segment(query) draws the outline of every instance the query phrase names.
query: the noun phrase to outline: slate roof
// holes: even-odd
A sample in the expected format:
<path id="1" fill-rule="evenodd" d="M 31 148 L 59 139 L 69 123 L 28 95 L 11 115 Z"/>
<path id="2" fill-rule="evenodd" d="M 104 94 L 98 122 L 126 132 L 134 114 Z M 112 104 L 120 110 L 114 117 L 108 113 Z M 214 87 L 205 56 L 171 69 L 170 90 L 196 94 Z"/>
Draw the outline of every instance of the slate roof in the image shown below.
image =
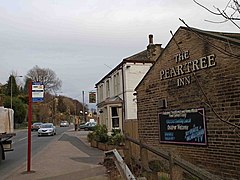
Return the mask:
<path id="1" fill-rule="evenodd" d="M 105 76 L 98 82 L 94 85 L 96 86 L 102 82 L 103 80 L 107 78 L 116 71 L 122 67 L 122 65 L 128 62 L 141 63 L 153 63 L 156 61 L 151 61 L 147 56 L 147 50 L 144 50 L 140 52 L 126 58 L 125 58 L 113 69 Z"/>
<path id="2" fill-rule="evenodd" d="M 240 33 L 230 33 L 224 32 L 210 31 L 202 30 L 190 27 L 183 27 L 181 26 L 180 28 L 190 31 L 191 31 L 201 34 L 212 37 L 218 39 L 223 40 L 227 40 L 227 41 L 237 45 L 240 45 Z"/>
<path id="3" fill-rule="evenodd" d="M 136 54 L 131 56 L 124 59 L 126 61 L 133 61 L 131 60 L 140 61 L 148 61 L 149 59 L 147 57 L 147 50 L 143 50 L 145 51 L 142 51 Z"/>

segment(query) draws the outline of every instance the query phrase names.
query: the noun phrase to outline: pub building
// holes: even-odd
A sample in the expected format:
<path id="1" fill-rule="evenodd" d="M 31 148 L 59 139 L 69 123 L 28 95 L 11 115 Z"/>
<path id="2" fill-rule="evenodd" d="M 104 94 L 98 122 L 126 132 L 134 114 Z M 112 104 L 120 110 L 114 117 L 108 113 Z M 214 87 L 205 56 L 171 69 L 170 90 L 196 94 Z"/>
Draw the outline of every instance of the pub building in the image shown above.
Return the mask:
<path id="1" fill-rule="evenodd" d="M 171 153 L 176 157 L 178 157 L 199 167 L 222 179 L 240 179 L 240 34 L 236 33 L 215 32 L 196 29 L 189 27 L 179 27 L 155 63 L 150 69 L 136 88 L 138 126 L 139 140 L 149 145 Z"/>

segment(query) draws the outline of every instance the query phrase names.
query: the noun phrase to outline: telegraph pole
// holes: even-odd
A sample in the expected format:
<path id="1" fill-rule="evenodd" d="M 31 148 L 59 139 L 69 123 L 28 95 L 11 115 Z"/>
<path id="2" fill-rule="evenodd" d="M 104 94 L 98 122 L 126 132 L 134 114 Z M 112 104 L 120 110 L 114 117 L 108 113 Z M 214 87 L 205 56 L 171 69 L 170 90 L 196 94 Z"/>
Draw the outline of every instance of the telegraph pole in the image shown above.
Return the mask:
<path id="1" fill-rule="evenodd" d="M 84 105 L 85 107 L 84 102 L 84 91 L 82 91 L 83 105 L 83 120 L 85 124 L 85 108 Z"/>

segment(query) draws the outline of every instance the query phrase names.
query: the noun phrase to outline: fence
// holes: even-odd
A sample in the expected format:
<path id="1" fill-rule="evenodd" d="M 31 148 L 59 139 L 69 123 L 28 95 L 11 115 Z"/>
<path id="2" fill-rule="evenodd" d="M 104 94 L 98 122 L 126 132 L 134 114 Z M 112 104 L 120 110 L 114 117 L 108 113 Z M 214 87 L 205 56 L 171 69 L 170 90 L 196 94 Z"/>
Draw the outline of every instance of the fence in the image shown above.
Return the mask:
<path id="1" fill-rule="evenodd" d="M 179 173 L 176 172 L 181 172 L 182 169 L 183 170 L 196 177 L 202 180 L 223 180 L 217 176 L 212 174 L 207 171 L 196 166 L 178 157 L 174 157 L 172 154 L 162 150 L 151 147 L 150 146 L 143 143 L 126 135 L 125 137 L 126 141 L 126 148 L 128 151 L 127 155 L 131 157 L 131 149 L 132 143 L 138 145 L 140 149 L 141 159 L 141 165 L 143 169 L 148 170 L 149 170 L 148 151 L 168 161 L 169 167 L 169 172 L 170 180 L 173 180 L 180 179 Z M 179 167 L 181 169 L 180 171 L 179 171 Z"/>

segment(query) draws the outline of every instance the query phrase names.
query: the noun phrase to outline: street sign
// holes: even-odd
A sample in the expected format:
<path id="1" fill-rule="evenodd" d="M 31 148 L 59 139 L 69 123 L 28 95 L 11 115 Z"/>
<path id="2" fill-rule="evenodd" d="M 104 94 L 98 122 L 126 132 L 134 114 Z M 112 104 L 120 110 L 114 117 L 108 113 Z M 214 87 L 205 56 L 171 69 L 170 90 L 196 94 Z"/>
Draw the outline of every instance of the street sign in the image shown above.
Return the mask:
<path id="1" fill-rule="evenodd" d="M 42 82 L 32 82 L 32 102 L 43 102 L 44 98 L 44 86 Z"/>

